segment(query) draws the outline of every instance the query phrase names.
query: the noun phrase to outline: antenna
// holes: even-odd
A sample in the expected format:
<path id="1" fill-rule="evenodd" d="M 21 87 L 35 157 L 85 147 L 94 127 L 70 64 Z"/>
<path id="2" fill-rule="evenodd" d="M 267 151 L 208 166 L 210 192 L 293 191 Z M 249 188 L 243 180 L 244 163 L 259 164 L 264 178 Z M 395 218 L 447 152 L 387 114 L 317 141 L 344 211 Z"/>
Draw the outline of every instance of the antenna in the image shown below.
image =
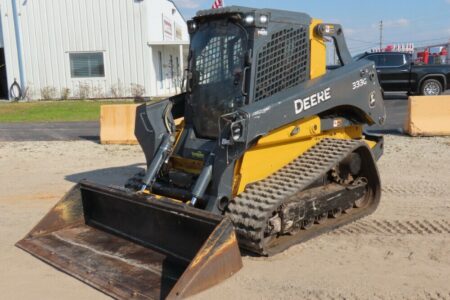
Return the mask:
<path id="1" fill-rule="evenodd" d="M 383 41 L 383 22 L 381 19 L 379 27 L 380 31 L 380 40 L 379 44 L 380 42 L 379 48 L 380 46 L 380 51 L 382 51 Z"/>

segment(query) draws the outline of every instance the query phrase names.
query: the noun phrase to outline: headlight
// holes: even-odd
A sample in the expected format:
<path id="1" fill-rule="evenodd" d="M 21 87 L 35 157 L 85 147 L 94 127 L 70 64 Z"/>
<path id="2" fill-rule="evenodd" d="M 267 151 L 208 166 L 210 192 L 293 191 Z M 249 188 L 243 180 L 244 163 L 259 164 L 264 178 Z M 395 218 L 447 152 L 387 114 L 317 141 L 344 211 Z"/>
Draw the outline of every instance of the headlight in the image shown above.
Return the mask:
<path id="1" fill-rule="evenodd" d="M 191 20 L 192 21 L 188 21 L 188 29 L 189 33 L 194 33 L 197 29 L 197 25 L 195 21 Z"/>
<path id="2" fill-rule="evenodd" d="M 253 24 L 255 19 L 253 15 L 247 15 L 245 18 L 245 22 L 250 25 L 251 24 Z"/>
<path id="3" fill-rule="evenodd" d="M 265 24 L 268 22 L 268 16 L 266 15 L 261 15 L 260 18 L 260 23 Z"/>
<path id="4" fill-rule="evenodd" d="M 237 141 L 242 137 L 243 131 L 243 127 L 241 123 L 233 123 L 231 126 L 231 133 L 233 141 Z"/>

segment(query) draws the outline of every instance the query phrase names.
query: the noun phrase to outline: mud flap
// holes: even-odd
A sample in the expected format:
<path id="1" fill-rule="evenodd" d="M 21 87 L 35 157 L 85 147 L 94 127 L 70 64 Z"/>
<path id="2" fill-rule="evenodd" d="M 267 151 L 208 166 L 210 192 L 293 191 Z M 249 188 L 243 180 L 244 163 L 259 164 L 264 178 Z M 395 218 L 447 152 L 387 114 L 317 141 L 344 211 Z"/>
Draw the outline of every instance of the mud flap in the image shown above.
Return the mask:
<path id="1" fill-rule="evenodd" d="M 153 196 L 143 197 L 117 189 L 100 186 L 87 182 L 82 182 L 74 187 L 40 222 L 23 240 L 19 241 L 16 245 L 47 263 L 67 273 L 117 299 L 163 299 L 186 298 L 210 287 L 229 277 L 243 266 L 233 226 L 229 219 L 187 206 L 169 199 L 157 199 Z"/>

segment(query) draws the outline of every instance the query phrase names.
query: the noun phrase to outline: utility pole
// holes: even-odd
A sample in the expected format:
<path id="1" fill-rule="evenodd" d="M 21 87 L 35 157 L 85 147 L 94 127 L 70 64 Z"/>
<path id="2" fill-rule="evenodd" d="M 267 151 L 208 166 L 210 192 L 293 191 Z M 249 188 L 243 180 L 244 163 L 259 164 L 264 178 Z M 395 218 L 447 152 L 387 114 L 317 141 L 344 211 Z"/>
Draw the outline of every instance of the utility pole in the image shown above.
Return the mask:
<path id="1" fill-rule="evenodd" d="M 379 27 L 380 31 L 380 46 L 379 44 L 380 51 L 382 50 L 383 42 L 383 22 L 381 19 Z"/>

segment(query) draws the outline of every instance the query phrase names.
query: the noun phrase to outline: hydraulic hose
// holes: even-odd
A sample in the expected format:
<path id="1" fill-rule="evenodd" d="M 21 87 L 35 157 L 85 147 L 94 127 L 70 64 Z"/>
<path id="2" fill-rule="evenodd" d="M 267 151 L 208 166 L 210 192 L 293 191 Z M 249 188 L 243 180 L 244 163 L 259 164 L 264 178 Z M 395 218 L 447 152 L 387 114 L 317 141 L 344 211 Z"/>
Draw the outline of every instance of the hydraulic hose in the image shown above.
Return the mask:
<path id="1" fill-rule="evenodd" d="M 10 88 L 9 93 L 10 91 L 10 96 L 16 101 L 21 100 L 23 96 L 22 88 L 20 86 L 15 79 L 13 83 Z"/>

